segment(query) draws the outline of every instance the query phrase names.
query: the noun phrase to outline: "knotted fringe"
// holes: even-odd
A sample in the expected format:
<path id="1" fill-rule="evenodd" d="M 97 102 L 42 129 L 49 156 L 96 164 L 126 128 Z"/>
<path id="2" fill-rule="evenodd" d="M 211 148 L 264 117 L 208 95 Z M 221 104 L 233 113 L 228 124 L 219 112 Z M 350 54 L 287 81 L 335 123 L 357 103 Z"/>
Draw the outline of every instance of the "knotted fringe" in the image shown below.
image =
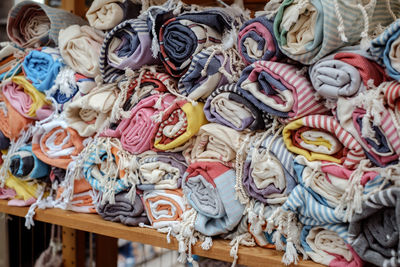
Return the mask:
<path id="1" fill-rule="evenodd" d="M 247 232 L 243 234 L 235 237 L 230 243 L 231 248 L 230 252 L 230 256 L 234 259 L 231 266 L 234 267 L 236 266 L 239 256 L 238 255 L 239 245 L 251 246 L 255 246 L 256 244 L 253 238 L 250 233 Z"/>

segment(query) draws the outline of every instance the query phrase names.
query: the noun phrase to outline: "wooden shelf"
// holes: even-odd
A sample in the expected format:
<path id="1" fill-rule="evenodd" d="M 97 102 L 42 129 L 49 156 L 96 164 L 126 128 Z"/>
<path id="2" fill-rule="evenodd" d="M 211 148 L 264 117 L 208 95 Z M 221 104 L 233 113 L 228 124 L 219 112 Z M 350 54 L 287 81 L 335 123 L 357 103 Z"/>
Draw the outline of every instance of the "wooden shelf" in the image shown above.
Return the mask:
<path id="1" fill-rule="evenodd" d="M 93 214 L 84 214 L 56 209 L 49 209 L 45 210 L 36 210 L 35 220 L 59 225 L 75 229 L 111 237 L 120 238 L 132 241 L 170 249 L 177 250 L 178 246 L 178 242 L 173 238 L 171 238 L 171 243 L 167 243 L 166 235 L 151 229 L 136 227 L 129 227 L 124 225 L 103 220 L 99 215 Z M 270 249 L 266 249 L 259 247 L 249 247 L 241 246 L 239 249 L 239 258 L 238 263 L 249 266 L 284 266 L 281 262 L 282 252 Z M 213 241 L 213 245 L 211 249 L 207 251 L 203 250 L 198 243 L 193 248 L 193 254 L 210 258 L 231 262 L 232 258 L 229 254 L 230 250 L 229 241 L 217 239 Z M 6 213 L 12 215 L 24 217 L 27 212 L 28 208 L 24 207 L 9 207 L 6 200 L 0 200 L 0 212 Z M 322 265 L 309 261 L 302 261 L 296 266 L 309 267 L 320 266 Z"/>

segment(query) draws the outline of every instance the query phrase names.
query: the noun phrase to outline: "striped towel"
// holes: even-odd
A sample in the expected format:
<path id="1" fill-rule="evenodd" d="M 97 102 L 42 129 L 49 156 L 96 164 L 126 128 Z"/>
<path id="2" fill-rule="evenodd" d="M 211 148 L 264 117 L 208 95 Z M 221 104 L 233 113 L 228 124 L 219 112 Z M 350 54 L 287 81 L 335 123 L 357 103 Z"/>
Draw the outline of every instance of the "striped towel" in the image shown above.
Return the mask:
<path id="1" fill-rule="evenodd" d="M 178 85 L 178 90 L 180 94 L 187 96 L 191 99 L 196 100 L 205 101 L 208 96 L 217 88 L 226 84 L 237 82 L 239 78 L 244 65 L 241 61 L 238 53 L 234 48 L 226 49 L 221 45 L 217 45 L 206 48 L 195 54 L 186 73 L 180 78 Z"/>
<path id="2" fill-rule="evenodd" d="M 260 16 L 247 21 L 242 25 L 238 34 L 238 50 L 241 56 L 243 61 L 246 65 L 250 65 L 256 61 L 262 60 L 269 61 L 278 61 L 283 58 L 283 55 L 274 36 L 273 25 L 273 21 L 266 18 L 267 17 Z"/>
<path id="3" fill-rule="evenodd" d="M 387 0 L 379 0 L 361 4 L 361 9 L 358 5 L 360 1 L 354 0 L 339 0 L 335 1 L 327 0 L 306 1 L 294 0 L 284 0 L 279 8 L 274 21 L 274 32 L 282 52 L 289 57 L 306 65 L 310 65 L 339 48 L 359 43 L 361 38 L 361 34 L 372 34 L 378 24 L 385 26 L 392 22 L 392 17 L 387 10 Z M 400 14 L 400 4 L 396 1 L 390 1 L 391 7 L 394 14 Z M 354 27 L 361 24 L 359 22 L 368 23 L 368 28 L 362 27 Z M 366 17 L 368 21 L 364 22 L 363 12 L 366 12 Z M 337 29 L 343 28 L 343 32 Z"/>
<path id="4" fill-rule="evenodd" d="M 213 45 L 222 43 L 222 36 L 225 30 L 229 29 L 230 22 L 231 18 L 220 9 L 210 9 L 210 10 L 192 13 L 184 13 L 176 17 L 156 20 L 155 28 L 159 29 L 158 34 L 158 40 L 160 48 L 160 52 L 159 56 L 163 63 L 168 73 L 175 77 L 181 77 L 188 69 L 194 56 L 204 49 Z"/>
<path id="5" fill-rule="evenodd" d="M 181 153 L 159 152 L 161 153 L 153 153 L 142 156 L 141 155 L 138 161 L 139 167 L 139 176 L 140 184 L 137 185 L 137 188 L 141 190 L 145 190 L 174 189 L 181 188 L 182 177 L 185 172 L 187 168 L 187 165 L 184 158 Z"/>
<path id="6" fill-rule="evenodd" d="M 244 164 L 243 179 L 243 186 L 249 196 L 263 203 L 272 204 L 282 204 L 293 189 L 297 183 L 293 165 L 294 155 L 286 149 L 282 136 L 276 138 L 272 135 L 268 135 L 265 139 L 257 141 L 261 143 L 252 144 L 248 153 Z"/>
<path id="7" fill-rule="evenodd" d="M 143 99 L 130 111 L 130 116 L 121 120 L 121 122 L 115 127 L 108 129 L 101 134 L 104 136 L 108 136 L 118 138 L 121 140 L 122 146 L 125 150 L 133 154 L 139 154 L 151 149 L 151 141 L 158 128 L 154 118 L 157 116 L 164 110 L 173 103 L 176 97 L 170 94 L 156 94 Z"/>
<path id="8" fill-rule="evenodd" d="M 195 222 L 195 230 L 207 236 L 214 236 L 232 231 L 239 223 L 243 215 L 244 207 L 235 197 L 235 171 L 217 162 L 200 162 L 190 164 L 183 178 L 182 189 L 189 203 L 198 213 Z"/>
<path id="9" fill-rule="evenodd" d="M 34 132 L 32 140 L 32 151 L 42 161 L 50 165 L 61 168 L 66 169 L 71 161 L 73 156 L 77 156 L 84 148 L 83 144 L 84 138 L 78 135 L 78 134 L 74 129 L 70 128 L 64 120 L 59 118 L 40 125 Z"/>
<path id="10" fill-rule="evenodd" d="M 121 79 L 127 67 L 133 70 L 139 69 L 144 65 L 151 65 L 158 64 L 159 61 L 153 57 L 150 49 L 151 45 L 151 38 L 148 26 L 145 20 L 139 19 L 131 19 L 123 22 L 108 32 L 104 39 L 101 49 L 100 56 L 100 71 L 104 82 L 109 83 L 115 82 Z"/>
<path id="11" fill-rule="evenodd" d="M 393 187 L 378 192 L 370 196 L 367 201 L 363 202 L 363 212 L 355 215 L 351 220 L 349 227 L 349 234 L 350 244 L 362 260 L 377 266 L 399 266 L 400 262 L 399 230 L 400 220 L 398 211 L 400 206 L 400 189 Z"/>
<path id="12" fill-rule="evenodd" d="M 38 158 L 36 156 L 32 151 L 32 145 L 25 145 L 20 148 L 14 153 L 10 155 L 11 164 L 9 168 L 12 175 L 24 180 L 43 178 L 48 176 L 50 172 L 50 166 L 42 161 Z"/>
<path id="13" fill-rule="evenodd" d="M 298 72 L 299 70 L 294 66 L 282 63 L 267 61 L 257 61 L 244 69 L 241 77 L 238 83 L 239 92 L 247 99 L 255 105 L 262 111 L 272 115 L 277 116 L 285 120 L 293 120 L 310 114 L 326 113 L 326 109 L 321 101 L 317 99 L 312 85 L 306 77 Z"/>
<path id="14" fill-rule="evenodd" d="M 352 99 L 339 98 L 336 111 L 338 120 L 341 126 L 355 138 L 363 148 L 367 157 L 376 165 L 381 167 L 397 163 L 400 155 L 400 133 L 396 127 L 396 122 L 389 112 L 389 109 L 384 106 L 383 100 L 377 100 L 375 91 L 368 91 Z M 365 99 L 374 100 L 366 102 L 360 99 Z"/>
<path id="15" fill-rule="evenodd" d="M 24 50 L 18 48 L 13 44 L 8 44 L 0 50 L 0 81 L 6 80 L 5 79 L 18 74 L 21 72 L 21 64 L 25 55 L 25 54 Z"/>
<path id="16" fill-rule="evenodd" d="M 243 96 L 239 91 L 236 84 L 228 84 L 218 88 L 210 94 L 204 106 L 204 113 L 208 121 L 217 123 L 234 129 L 238 131 L 241 131 L 245 129 L 256 130 L 264 129 L 266 124 L 268 124 L 270 120 L 266 114 L 261 112 L 255 105 L 245 98 Z"/>
<path id="17" fill-rule="evenodd" d="M 170 106 L 160 113 L 161 119 L 156 126 L 156 130 L 153 135 L 152 140 L 152 149 L 165 151 L 175 149 L 183 145 L 195 135 L 197 134 L 201 126 L 208 123 L 203 112 L 203 104 L 201 103 L 194 105 L 190 102 L 186 100 L 175 100 Z"/>
<path id="18" fill-rule="evenodd" d="M 361 146 L 353 136 L 343 128 L 335 118 L 331 116 L 321 115 L 310 115 L 287 124 L 283 130 L 282 135 L 287 148 L 291 152 L 302 155 L 310 161 L 314 161 L 319 160 L 328 161 L 340 164 L 347 168 L 352 169 L 356 168 L 360 161 L 366 157 Z"/>
<path id="19" fill-rule="evenodd" d="M 145 191 L 143 195 L 143 202 L 145 207 L 146 213 L 151 224 L 153 228 L 159 229 L 169 227 L 175 227 L 180 224 L 182 219 L 182 215 L 188 207 L 185 204 L 183 196 L 182 189 L 176 189 L 174 190 L 153 190 Z"/>
<path id="20" fill-rule="evenodd" d="M 58 46 L 58 36 L 60 30 L 74 24 L 83 25 L 87 24 L 87 22 L 81 18 L 65 10 L 50 7 L 46 5 L 31 1 L 22 1 L 11 9 L 8 15 L 7 24 L 7 29 L 8 37 L 19 46 L 24 47 L 38 47 L 47 45 L 54 46 Z"/>

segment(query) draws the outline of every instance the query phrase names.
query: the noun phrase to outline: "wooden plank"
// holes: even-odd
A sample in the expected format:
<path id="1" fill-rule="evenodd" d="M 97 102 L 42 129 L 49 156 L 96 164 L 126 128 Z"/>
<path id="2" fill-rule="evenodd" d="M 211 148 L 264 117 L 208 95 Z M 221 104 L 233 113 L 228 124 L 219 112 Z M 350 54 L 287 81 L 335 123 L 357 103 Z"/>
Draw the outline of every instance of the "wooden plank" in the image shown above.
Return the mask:
<path id="1" fill-rule="evenodd" d="M 76 234 L 77 230 L 67 227 L 62 227 L 62 240 L 63 244 L 62 251 L 63 266 L 66 267 L 77 267 L 78 265 L 77 261 L 76 238 Z"/>
<path id="2" fill-rule="evenodd" d="M 151 229 L 136 227 L 129 227 L 124 225 L 103 220 L 99 215 L 91 214 L 80 214 L 69 211 L 57 209 L 49 209 L 47 210 L 37 210 L 34 219 L 40 221 L 48 222 L 80 230 L 117 238 L 122 238 L 132 241 L 170 249 L 177 250 L 178 246 L 177 240 L 171 237 L 171 243 L 167 243 L 166 235 Z M 241 246 L 238 253 L 239 257 L 238 263 L 249 266 L 276 266 L 284 266 L 281 262 L 282 252 L 270 249 L 266 249 L 259 247 L 247 247 Z M 201 256 L 232 262 L 232 257 L 230 257 L 230 249 L 229 242 L 225 240 L 214 239 L 212 248 L 206 251 L 201 248 L 199 243 L 192 248 L 193 254 Z M 5 200 L 0 200 L 0 212 L 2 212 L 18 216 L 25 216 L 28 208 L 12 207 L 8 207 Z M 306 267 L 323 266 L 311 261 L 300 261 L 297 266 Z"/>
<path id="3" fill-rule="evenodd" d="M 118 258 L 118 245 L 117 243 L 118 239 L 112 237 L 101 235 L 96 235 L 96 267 L 115 267 L 117 266 Z"/>
<path id="4" fill-rule="evenodd" d="M 62 0 L 61 3 L 61 8 L 75 14 L 79 16 L 84 17 L 87 10 L 87 8 L 84 0 Z"/>

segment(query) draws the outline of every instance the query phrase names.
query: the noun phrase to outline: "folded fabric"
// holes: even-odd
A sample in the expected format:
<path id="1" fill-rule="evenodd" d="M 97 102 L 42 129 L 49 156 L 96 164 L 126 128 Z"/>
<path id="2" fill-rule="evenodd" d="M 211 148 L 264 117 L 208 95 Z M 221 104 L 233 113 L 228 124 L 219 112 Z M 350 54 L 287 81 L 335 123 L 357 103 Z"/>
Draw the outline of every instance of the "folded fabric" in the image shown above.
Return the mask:
<path id="1" fill-rule="evenodd" d="M 74 24 L 84 25 L 88 23 L 81 18 L 65 10 L 50 7 L 46 5 L 31 1 L 23 1 L 14 6 L 9 13 L 7 21 L 7 32 L 8 36 L 13 42 L 22 47 L 38 47 L 48 45 L 58 45 L 58 36 L 60 30 Z"/>
<path id="2" fill-rule="evenodd" d="M 399 266 L 400 259 L 399 258 L 400 253 L 399 248 L 399 227 L 400 223 L 399 219 L 400 192 L 399 188 L 393 187 L 371 195 L 368 200 L 363 202 L 363 206 L 362 213 L 354 215 L 351 220 L 348 231 L 351 246 L 360 257 L 363 260 L 378 266 Z"/>
<path id="3" fill-rule="evenodd" d="M 72 199 L 67 203 L 66 209 L 76 212 L 83 213 L 97 213 L 96 208 L 93 203 L 93 194 L 94 196 L 93 190 L 90 184 L 84 179 L 74 179 L 74 185 Z M 57 194 L 56 199 L 60 198 L 61 195 L 65 189 L 61 184 L 57 190 Z"/>
<path id="4" fill-rule="evenodd" d="M 124 0 L 96 0 L 91 3 L 90 7 L 86 13 L 86 17 L 91 27 L 101 30 L 108 30 L 113 28 L 123 21 L 130 19 L 135 18 L 139 15 L 141 8 L 140 1 Z"/>
<path id="5" fill-rule="evenodd" d="M 32 181 L 26 181 L 16 178 L 12 174 L 8 172 L 8 176 L 5 181 L 5 185 L 9 188 L 15 190 L 16 196 L 8 202 L 8 205 L 13 206 L 29 206 L 35 202 L 39 196 L 40 193 L 45 185 L 44 183 L 37 180 Z"/>
<path id="6" fill-rule="evenodd" d="M 382 83 L 379 87 L 380 91 L 384 94 L 384 98 L 385 102 L 389 107 L 388 111 L 390 112 L 394 121 L 397 122 L 396 125 L 397 131 L 399 131 L 398 127 L 400 120 L 400 100 L 399 102 L 400 96 L 400 83 L 396 81 L 391 81 L 393 82 L 386 82 Z"/>
<path id="7" fill-rule="evenodd" d="M 400 41 L 400 19 L 398 19 L 389 26 L 378 36 L 371 42 L 371 46 L 370 53 L 383 63 L 389 76 L 399 81 L 400 79 L 400 59 L 397 48 Z"/>
<path id="8" fill-rule="evenodd" d="M 385 26 L 389 24 L 393 18 L 387 10 L 387 1 L 383 0 L 359 3 L 359 1 L 353 0 L 340 0 L 336 1 L 322 0 L 308 1 L 306 2 L 298 0 L 284 0 L 280 6 L 274 20 L 274 33 L 282 52 L 293 59 L 307 65 L 312 64 L 336 49 L 358 43 L 363 37 L 362 43 L 368 44 L 367 36 L 372 33 L 378 24 Z M 391 4 L 394 14 L 399 14 L 400 6 L 396 3 Z M 355 25 L 360 25 L 360 21 L 364 21 L 364 27 L 355 27 Z"/>
<path id="9" fill-rule="evenodd" d="M 94 79 L 90 78 L 78 73 L 75 73 L 75 80 L 78 91 L 82 94 L 87 94 L 93 89 L 96 87 L 96 83 Z"/>
<path id="10" fill-rule="evenodd" d="M 143 201 L 146 212 L 147 215 L 152 227 L 158 229 L 172 227 L 179 225 L 182 219 L 182 215 L 187 208 L 184 201 L 183 194 L 181 189 L 177 189 L 173 190 L 151 190 L 143 192 Z"/>
<path id="11" fill-rule="evenodd" d="M 352 169 L 356 168 L 360 161 L 366 157 L 361 146 L 353 136 L 343 128 L 335 118 L 331 116 L 321 115 L 310 115 L 292 122 L 284 127 L 282 134 L 285 144 L 288 150 L 294 153 L 302 155 L 310 161 L 315 161 L 320 160 L 332 162 L 340 164 L 347 168 Z"/>
<path id="12" fill-rule="evenodd" d="M 170 106 L 160 113 L 160 118 L 152 137 L 152 146 L 157 150 L 163 150 L 161 151 L 170 150 L 182 146 L 198 132 L 201 126 L 208 123 L 203 112 L 203 105 L 201 102 L 194 105 L 190 102 L 186 100 L 175 100 Z"/>
<path id="13" fill-rule="evenodd" d="M 92 78 L 100 74 L 99 63 L 100 50 L 104 39 L 104 34 L 100 31 L 98 31 L 86 25 L 82 26 L 76 25 L 72 25 L 67 28 L 61 30 L 59 37 L 59 45 L 60 53 L 65 63 L 69 65 L 73 70 L 86 76 Z"/>
<path id="14" fill-rule="evenodd" d="M 45 91 L 46 96 L 55 100 L 59 105 L 58 106 L 60 113 L 63 109 L 64 105 L 72 99 L 76 95 L 79 90 L 78 82 L 79 78 L 77 74 L 69 67 L 64 65 L 60 70 L 55 79 L 54 83 L 50 89 Z"/>
<path id="15" fill-rule="evenodd" d="M 250 65 L 256 61 L 262 60 L 269 61 L 276 61 L 280 60 L 283 56 L 282 52 L 281 52 L 275 37 L 273 27 L 273 21 L 268 19 L 264 16 L 260 16 L 247 21 L 242 25 L 238 34 L 238 50 L 241 56 L 243 61 L 246 65 Z"/>
<path id="16" fill-rule="evenodd" d="M 72 160 L 72 157 L 76 157 L 84 148 L 83 144 L 84 138 L 78 135 L 78 134 L 74 129 L 70 128 L 64 120 L 58 118 L 40 125 L 34 132 L 32 140 L 32 151 L 39 159 L 48 164 L 59 168 L 66 169 Z"/>
<path id="17" fill-rule="evenodd" d="M 311 81 L 316 91 L 322 96 L 326 98 L 336 100 L 339 96 L 347 97 L 351 97 L 356 95 L 361 92 L 362 92 L 369 88 L 368 81 L 373 79 L 373 85 L 378 86 L 383 82 L 389 80 L 383 68 L 378 64 L 359 50 L 343 49 L 344 50 L 323 58 L 314 64 L 309 70 Z"/>
<path id="18" fill-rule="evenodd" d="M 299 72 L 296 67 L 283 63 L 264 61 L 257 61 L 250 65 L 243 70 L 242 75 L 238 83 L 238 89 L 240 93 L 262 111 L 272 115 L 277 116 L 283 119 L 292 120 L 302 117 L 309 114 L 317 114 L 326 112 L 323 102 L 317 99 L 314 88 L 307 78 Z"/>
<path id="19" fill-rule="evenodd" d="M 151 153 L 140 157 L 138 162 L 139 168 L 139 176 L 140 184 L 137 185 L 137 188 L 141 190 L 145 190 L 176 189 L 181 187 L 181 183 L 182 177 L 185 172 L 187 168 L 187 165 L 184 158 L 181 153 L 165 153 L 161 152 L 159 153 Z"/>
<path id="20" fill-rule="evenodd" d="M 375 92 L 370 91 L 362 94 L 358 97 L 349 99 L 339 98 L 336 110 L 337 117 L 340 124 L 347 131 L 356 139 L 363 148 L 367 157 L 377 166 L 381 167 L 397 163 L 400 155 L 400 134 L 396 126 L 396 122 L 392 117 L 388 108 L 384 107 L 384 103 L 376 98 Z M 372 101 L 366 102 L 361 99 L 368 99 Z"/>
<path id="21" fill-rule="evenodd" d="M 2 131 L 0 129 L 0 150 L 7 150 L 9 148 L 10 144 L 10 139 L 4 135 Z"/>
<path id="22" fill-rule="evenodd" d="M 242 180 L 243 186 L 249 196 L 260 202 L 268 204 L 282 204 L 293 189 L 297 184 L 295 172 L 293 166 L 294 155 L 286 149 L 285 145 L 281 136 L 268 135 L 265 139 L 259 141 L 251 146 L 244 164 L 243 176 Z"/>
<path id="23" fill-rule="evenodd" d="M 129 118 L 125 118 L 117 125 L 115 129 L 108 129 L 101 135 L 120 138 L 123 148 L 129 152 L 134 154 L 138 154 L 148 150 L 150 150 L 152 137 L 157 129 L 154 117 L 173 103 L 176 97 L 170 94 L 156 94 L 143 99 L 131 110 Z"/>
<path id="24" fill-rule="evenodd" d="M 9 199 L 13 199 L 16 195 L 16 191 L 14 189 L 6 187 L 1 187 L 0 190 L 0 199 L 5 200 Z"/>
<path id="25" fill-rule="evenodd" d="M 263 113 L 241 94 L 237 88 L 237 84 L 228 84 L 218 88 L 210 94 L 204 106 L 204 113 L 208 121 L 218 123 L 236 130 L 241 131 L 245 129 L 256 130 L 264 129 L 269 120 L 265 113 Z"/>
<path id="26" fill-rule="evenodd" d="M 85 137 L 91 136 L 102 130 L 102 129 L 106 124 L 109 119 L 114 103 L 117 98 L 117 92 L 116 87 L 113 83 L 109 85 L 102 85 L 89 93 L 78 98 L 71 102 L 66 108 L 64 113 L 68 126 L 76 130 L 80 136 Z"/>
<path id="27" fill-rule="evenodd" d="M 21 63 L 23 60 L 24 54 L 24 50 L 22 50 L 18 48 L 11 44 L 8 44 L 0 50 L 0 81 L 1 81 L 12 76 L 20 73 L 21 71 Z"/>
<path id="28" fill-rule="evenodd" d="M 53 112 L 50 101 L 46 99 L 46 96 L 40 92 L 30 83 L 22 76 L 14 76 L 11 80 L 5 81 L 2 85 L 2 92 L 4 97 L 7 98 L 8 103 L 12 105 L 21 115 L 29 119 L 41 120 L 50 116 Z"/>
<path id="29" fill-rule="evenodd" d="M 11 162 L 9 167 L 11 174 L 21 179 L 27 180 L 28 179 L 35 179 L 47 177 L 50 173 L 50 166 L 42 161 L 38 158 L 36 156 L 32 151 L 32 145 L 25 145 L 20 148 L 14 153 L 10 155 Z"/>
<path id="30" fill-rule="evenodd" d="M 188 13 L 184 13 L 175 17 L 167 15 L 160 15 L 161 19 L 156 18 L 155 29 L 159 29 L 158 34 L 158 39 L 160 51 L 159 57 L 162 61 L 168 73 L 175 77 L 181 77 L 186 71 L 191 63 L 193 55 L 197 54 L 204 49 L 213 45 L 222 43 L 222 36 L 225 30 L 230 29 L 230 22 L 231 18 L 220 9 L 215 8 L 199 12 Z"/>
<path id="31" fill-rule="evenodd" d="M 153 58 L 151 51 L 151 39 L 150 32 L 146 20 L 138 19 L 131 19 L 123 22 L 114 28 L 106 35 L 101 49 L 99 65 L 103 80 L 106 82 L 114 82 L 121 79 L 127 67 L 135 71 L 145 65 L 154 65 L 159 63 L 159 59 Z"/>
<path id="32" fill-rule="evenodd" d="M 144 206 L 141 199 L 139 195 L 136 194 L 133 204 L 126 196 L 127 192 L 121 192 L 115 196 L 115 203 L 113 204 L 107 202 L 103 204 L 98 204 L 96 208 L 98 213 L 103 219 L 114 222 L 120 222 L 123 224 L 130 226 L 138 226 L 140 222 L 147 224 L 149 220 L 144 210 Z"/>
<path id="33" fill-rule="evenodd" d="M 355 266 L 353 267 L 363 266 L 363 262 L 349 245 L 347 242 L 347 231 L 348 225 L 344 224 L 332 224 L 322 227 L 304 226 L 301 233 L 301 243 L 307 255 L 315 262 L 330 266 Z"/>
<path id="34" fill-rule="evenodd" d="M 198 161 L 218 161 L 230 167 L 234 166 L 236 159 L 236 154 L 245 138 L 246 134 L 237 131 L 231 128 L 215 123 L 210 123 L 202 126 L 193 142 L 184 150 L 183 154 L 189 164 Z"/>
<path id="35" fill-rule="evenodd" d="M 194 226 L 195 230 L 207 236 L 213 236 L 229 232 L 237 226 L 243 216 L 244 206 L 236 199 L 235 188 L 236 175 L 234 170 L 229 168 L 218 162 L 200 162 L 190 164 L 183 178 L 182 189 L 190 205 L 198 212 Z"/>
<path id="36" fill-rule="evenodd" d="M 228 83 L 233 83 L 238 81 L 242 70 L 244 66 L 237 51 L 234 48 L 226 49 L 221 45 L 215 45 L 202 50 L 199 53 L 195 54 L 186 73 L 179 79 L 178 88 L 179 93 L 191 99 L 205 101 L 208 96 L 217 88 Z"/>
<path id="37" fill-rule="evenodd" d="M 41 92 L 44 92 L 48 90 L 54 85 L 54 81 L 62 67 L 64 65 L 58 49 L 48 47 L 44 47 L 39 50 L 34 50 L 27 54 L 22 64 L 23 71 L 27 79 L 32 83 L 35 88 Z"/>

